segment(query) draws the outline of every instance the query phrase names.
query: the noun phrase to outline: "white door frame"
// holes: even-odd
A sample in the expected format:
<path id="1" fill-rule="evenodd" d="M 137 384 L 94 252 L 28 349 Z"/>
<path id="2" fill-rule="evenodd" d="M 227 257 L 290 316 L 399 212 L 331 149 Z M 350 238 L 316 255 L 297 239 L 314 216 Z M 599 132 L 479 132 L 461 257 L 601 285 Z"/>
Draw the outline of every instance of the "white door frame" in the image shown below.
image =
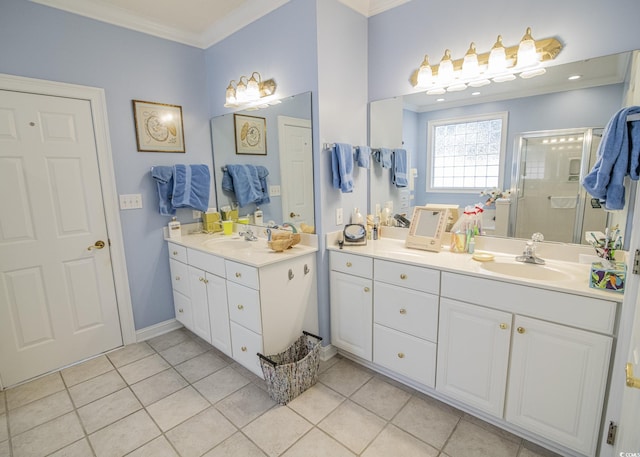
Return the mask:
<path id="1" fill-rule="evenodd" d="M 130 290 L 128 278 L 119 210 L 115 177 L 108 125 L 105 94 L 104 89 L 30 78 L 22 77 L 0 73 L 0 89 L 21 92 L 87 100 L 90 104 L 95 134 L 96 146 L 106 223 L 109 240 L 116 296 L 122 335 L 124 345 L 135 343 L 136 339 Z"/>

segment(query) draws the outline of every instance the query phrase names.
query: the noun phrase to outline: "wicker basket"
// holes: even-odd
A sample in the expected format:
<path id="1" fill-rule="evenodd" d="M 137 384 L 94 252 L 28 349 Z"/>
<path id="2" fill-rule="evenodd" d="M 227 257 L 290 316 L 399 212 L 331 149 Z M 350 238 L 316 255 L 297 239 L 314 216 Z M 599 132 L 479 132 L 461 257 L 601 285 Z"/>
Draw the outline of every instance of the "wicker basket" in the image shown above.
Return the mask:
<path id="1" fill-rule="evenodd" d="M 303 331 L 303 335 L 298 338 L 293 344 L 280 353 L 273 355 L 266 356 L 258 354 L 270 397 L 279 404 L 285 405 L 317 382 L 320 359 L 319 354 L 321 337 Z"/>

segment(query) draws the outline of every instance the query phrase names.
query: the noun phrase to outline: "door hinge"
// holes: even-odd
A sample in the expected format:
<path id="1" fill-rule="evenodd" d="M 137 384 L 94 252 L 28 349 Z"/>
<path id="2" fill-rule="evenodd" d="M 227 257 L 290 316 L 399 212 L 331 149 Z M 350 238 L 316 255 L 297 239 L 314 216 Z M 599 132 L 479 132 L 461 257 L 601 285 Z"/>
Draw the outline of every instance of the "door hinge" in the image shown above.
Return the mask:
<path id="1" fill-rule="evenodd" d="M 615 425 L 613 421 L 610 421 L 606 442 L 607 444 L 612 445 L 614 444 L 616 436 L 617 430 L 617 425 Z"/>
<path id="2" fill-rule="evenodd" d="M 111 241 L 112 240 L 108 239 L 108 246 L 111 246 Z"/>
<path id="3" fill-rule="evenodd" d="M 635 274 L 640 275 L 640 250 L 636 249 L 635 252 L 633 260 L 632 269 L 633 274 Z"/>

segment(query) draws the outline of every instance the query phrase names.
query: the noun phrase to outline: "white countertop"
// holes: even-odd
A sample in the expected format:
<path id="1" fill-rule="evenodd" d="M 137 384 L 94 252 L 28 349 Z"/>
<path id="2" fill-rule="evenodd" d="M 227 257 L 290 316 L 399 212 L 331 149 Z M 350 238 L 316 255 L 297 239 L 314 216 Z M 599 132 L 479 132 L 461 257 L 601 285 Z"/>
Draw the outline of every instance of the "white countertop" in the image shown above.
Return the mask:
<path id="1" fill-rule="evenodd" d="M 265 238 L 260 238 L 256 241 L 246 241 L 236 233 L 230 235 L 198 233 L 183 235 L 178 239 L 165 238 L 166 241 L 186 247 L 215 255 L 223 258 L 259 268 L 264 266 L 291 259 L 311 253 L 317 252 L 317 241 L 315 235 L 302 234 L 302 242 L 282 252 L 276 252 L 269 248 Z"/>
<path id="2" fill-rule="evenodd" d="M 365 246 L 345 246 L 341 251 L 335 241 L 328 237 L 327 249 L 341 252 L 367 256 L 375 258 L 427 267 L 432 267 L 439 270 L 546 289 L 559 292 L 564 292 L 612 301 L 621 302 L 624 294 L 608 291 L 600 290 L 589 287 L 590 269 L 592 265 L 565 261 L 545 259 L 546 265 L 542 266 L 515 262 L 515 256 L 510 253 L 491 252 L 495 257 L 494 262 L 505 263 L 513 265 L 513 270 L 529 268 L 533 269 L 542 268 L 552 271 L 553 279 L 534 279 L 527 277 L 507 275 L 488 270 L 490 262 L 480 262 L 472 259 L 472 255 L 465 253 L 454 253 L 444 249 L 439 252 L 435 252 L 406 248 L 404 240 L 387 238 L 381 238 L 377 240 L 369 240 Z"/>

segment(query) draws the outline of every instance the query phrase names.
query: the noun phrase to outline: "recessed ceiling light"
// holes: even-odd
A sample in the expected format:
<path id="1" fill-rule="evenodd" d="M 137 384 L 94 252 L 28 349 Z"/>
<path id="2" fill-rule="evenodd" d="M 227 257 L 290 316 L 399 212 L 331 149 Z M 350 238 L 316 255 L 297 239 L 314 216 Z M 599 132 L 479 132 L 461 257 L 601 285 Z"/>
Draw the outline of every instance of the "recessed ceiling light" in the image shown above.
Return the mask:
<path id="1" fill-rule="evenodd" d="M 581 78 L 581 75 L 572 75 L 568 77 L 568 80 L 577 80 Z"/>
<path id="2" fill-rule="evenodd" d="M 439 98 L 435 100 L 438 102 L 441 102 L 446 100 L 443 98 Z"/>
<path id="3" fill-rule="evenodd" d="M 474 96 L 480 95 L 480 92 L 478 91 L 474 92 L 473 91 L 471 95 Z"/>

